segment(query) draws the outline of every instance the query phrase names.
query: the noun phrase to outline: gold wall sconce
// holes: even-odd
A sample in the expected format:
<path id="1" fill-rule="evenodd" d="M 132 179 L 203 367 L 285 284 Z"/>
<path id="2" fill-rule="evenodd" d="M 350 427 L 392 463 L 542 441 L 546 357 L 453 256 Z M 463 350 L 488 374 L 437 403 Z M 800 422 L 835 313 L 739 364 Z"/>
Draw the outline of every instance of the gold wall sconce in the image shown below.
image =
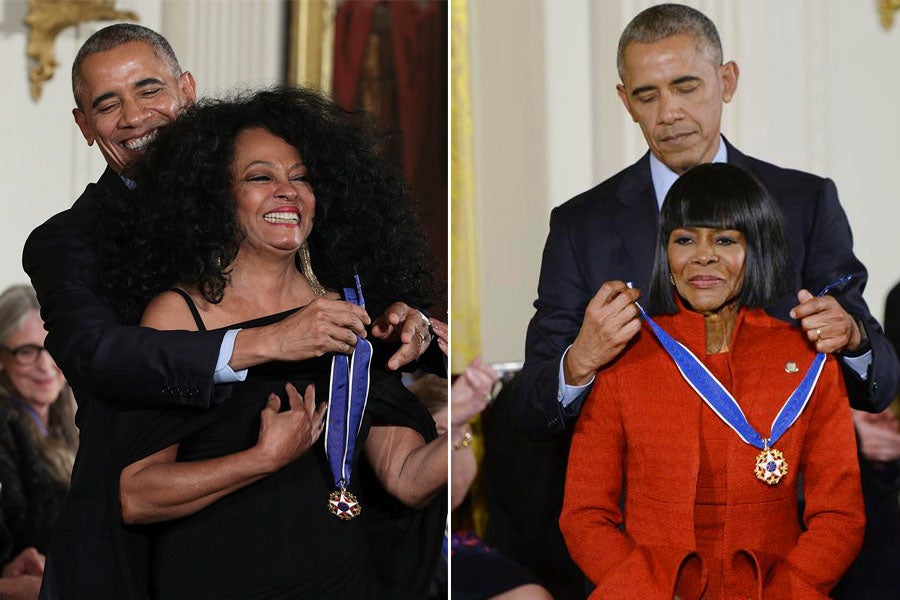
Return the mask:
<path id="1" fill-rule="evenodd" d="M 900 0 L 878 0 L 878 9 L 882 26 L 886 30 L 890 30 L 893 24 L 894 18 L 894 13 L 900 9 Z"/>
<path id="2" fill-rule="evenodd" d="M 41 95 L 43 83 L 51 78 L 58 64 L 55 55 L 54 47 L 56 36 L 65 28 L 83 22 L 93 21 L 124 20 L 136 21 L 140 18 L 136 13 L 129 11 L 119 11 L 114 8 L 115 0 L 29 0 L 30 11 L 23 20 L 29 29 L 26 51 L 27 56 L 35 60 L 37 64 L 29 72 L 30 89 L 33 100 L 37 101 Z"/>

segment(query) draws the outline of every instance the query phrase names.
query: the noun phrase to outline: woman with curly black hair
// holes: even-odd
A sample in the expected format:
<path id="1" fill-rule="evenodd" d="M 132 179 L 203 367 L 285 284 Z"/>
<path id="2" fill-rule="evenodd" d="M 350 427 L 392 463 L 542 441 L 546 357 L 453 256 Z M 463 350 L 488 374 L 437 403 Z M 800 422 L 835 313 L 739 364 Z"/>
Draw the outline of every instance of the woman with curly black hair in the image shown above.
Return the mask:
<path id="1" fill-rule="evenodd" d="M 154 143 L 157 150 L 135 166 L 136 198 L 126 204 L 113 197 L 99 210 L 93 241 L 100 257 L 98 266 L 105 294 L 123 316 L 136 323 L 148 301 L 176 282 L 196 286 L 206 300 L 214 304 L 222 299 L 231 264 L 243 236 L 232 197 L 231 159 L 237 133 L 252 126 L 263 128 L 295 147 L 304 161 L 306 182 L 315 191 L 316 225 L 308 237 L 308 253 L 323 286 L 337 291 L 359 273 L 366 295 L 368 313 L 379 315 L 395 298 L 402 298 L 410 305 L 424 307 L 435 303 L 435 290 L 425 234 L 412 211 L 410 197 L 397 168 L 378 153 L 379 139 L 367 125 L 365 115 L 350 113 L 301 87 L 266 91 L 234 101 L 208 100 L 186 111 L 187 123 L 170 126 L 170 132 Z"/>
<path id="2" fill-rule="evenodd" d="M 252 335 L 253 329 L 294 315 L 305 323 L 310 357 L 300 362 L 271 363 L 253 369 L 220 406 L 204 414 L 183 410 L 122 412 L 117 420 L 112 488 L 119 524 L 113 536 L 126 598 L 219 598 L 422 597 L 438 556 L 447 470 L 446 435 L 438 436 L 427 412 L 394 375 L 379 367 L 388 353 L 366 339 L 367 310 L 379 315 L 396 297 L 424 307 L 433 301 L 433 281 L 426 263 L 426 241 L 412 214 L 402 179 L 378 153 L 375 138 L 352 116 L 308 91 L 284 88 L 194 106 L 158 137 L 134 177 L 136 198 L 124 211 L 108 205 L 98 217 L 97 240 L 107 240 L 100 268 L 112 304 L 132 319 L 151 296 L 139 323 L 158 329 L 228 329 Z M 419 544 L 415 560 L 400 578 L 382 573 L 376 585 L 373 550 L 386 539 L 373 539 L 369 528 L 384 517 L 385 490 L 405 535 L 411 527 L 435 532 L 412 541 L 382 527 L 377 530 L 399 544 Z M 321 348 L 340 339 L 348 354 L 325 354 Z"/>

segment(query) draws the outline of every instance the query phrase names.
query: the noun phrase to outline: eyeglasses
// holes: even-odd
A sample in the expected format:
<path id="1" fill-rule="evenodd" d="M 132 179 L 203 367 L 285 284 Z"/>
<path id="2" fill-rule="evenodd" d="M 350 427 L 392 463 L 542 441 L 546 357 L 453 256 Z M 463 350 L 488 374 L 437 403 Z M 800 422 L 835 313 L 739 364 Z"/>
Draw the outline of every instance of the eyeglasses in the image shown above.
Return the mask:
<path id="1" fill-rule="evenodd" d="M 35 364 L 39 359 L 42 352 L 46 351 L 45 347 L 32 344 L 27 344 L 14 348 L 8 348 L 4 346 L 0 346 L 4 350 L 10 353 L 20 366 L 29 366 Z"/>

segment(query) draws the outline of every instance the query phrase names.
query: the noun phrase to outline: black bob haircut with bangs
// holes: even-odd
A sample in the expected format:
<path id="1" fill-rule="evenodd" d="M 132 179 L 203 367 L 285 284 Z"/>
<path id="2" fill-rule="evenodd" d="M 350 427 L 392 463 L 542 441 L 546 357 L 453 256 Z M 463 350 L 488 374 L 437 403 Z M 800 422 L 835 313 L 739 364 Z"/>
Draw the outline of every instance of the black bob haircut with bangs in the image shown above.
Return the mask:
<path id="1" fill-rule="evenodd" d="M 671 274 L 667 252 L 670 235 L 676 228 L 697 228 L 730 229 L 739 231 L 745 236 L 746 244 L 744 279 L 738 303 L 751 308 L 765 308 L 773 304 L 778 296 L 784 292 L 790 269 L 781 210 L 760 182 L 750 174 L 738 167 L 725 163 L 709 163 L 695 167 L 679 177 L 667 194 L 661 210 L 653 273 L 651 277 L 649 307 L 652 314 L 674 314 L 678 312 L 670 279 Z"/>

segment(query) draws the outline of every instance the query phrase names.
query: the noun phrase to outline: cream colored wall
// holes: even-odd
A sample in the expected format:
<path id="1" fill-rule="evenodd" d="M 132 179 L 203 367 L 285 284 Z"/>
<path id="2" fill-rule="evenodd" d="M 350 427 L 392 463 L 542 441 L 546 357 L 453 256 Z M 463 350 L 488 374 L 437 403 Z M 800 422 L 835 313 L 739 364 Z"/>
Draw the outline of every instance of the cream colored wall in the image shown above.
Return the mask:
<path id="1" fill-rule="evenodd" d="M 616 96 L 615 49 L 619 33 L 631 17 L 655 2 L 620 0 L 494 0 L 470 3 L 470 19 L 477 211 L 479 215 L 483 344 L 485 357 L 492 362 L 522 359 L 525 330 L 533 311 L 540 260 L 551 208 L 634 162 L 646 149 L 637 127 L 629 121 Z M 806 170 L 834 178 L 855 235 L 855 251 L 869 269 L 870 279 L 865 296 L 874 314 L 880 317 L 888 290 L 900 277 L 900 237 L 895 233 L 900 216 L 893 176 L 899 157 L 900 121 L 894 118 L 900 87 L 896 58 L 900 55 L 900 22 L 889 33 L 881 30 L 874 2 L 756 0 L 710 0 L 688 3 L 706 12 L 719 26 L 726 58 L 736 60 L 742 70 L 737 97 L 726 109 L 723 131 L 744 152 L 784 166 Z"/>
<path id="2" fill-rule="evenodd" d="M 64 30 L 57 38 L 55 48 L 59 65 L 53 78 L 44 84 L 42 97 L 35 103 L 29 95 L 28 71 L 31 66 L 25 54 L 27 31 L 23 21 L 29 7 L 25 0 L 1 0 L 0 5 L 0 63 L 4 66 L 0 100 L 0 161 L 3 176 L 0 180 L 0 197 L 4 203 L 0 222 L 0 290 L 13 283 L 26 282 L 27 277 L 21 267 L 21 250 L 30 231 L 53 214 L 69 207 L 88 183 L 96 180 L 106 165 L 99 151 L 86 145 L 71 116 L 72 101 L 69 75 L 74 54 L 90 34 L 109 23 L 87 23 Z M 279 0 L 232 0 L 225 2 L 186 0 L 117 0 L 116 9 L 138 12 L 141 24 L 157 30 L 169 39 L 183 67 L 195 75 L 200 95 L 216 94 L 232 88 L 259 85 L 281 80 L 284 40 L 284 3 Z"/>

